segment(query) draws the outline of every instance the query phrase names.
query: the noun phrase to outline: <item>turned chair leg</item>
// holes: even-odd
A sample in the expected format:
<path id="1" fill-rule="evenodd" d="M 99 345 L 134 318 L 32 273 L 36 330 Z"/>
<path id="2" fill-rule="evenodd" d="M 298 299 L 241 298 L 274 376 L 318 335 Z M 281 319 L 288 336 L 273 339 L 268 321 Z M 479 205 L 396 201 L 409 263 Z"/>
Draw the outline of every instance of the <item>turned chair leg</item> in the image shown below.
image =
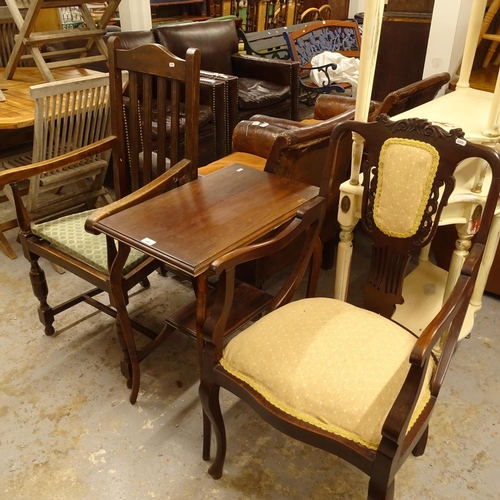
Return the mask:
<path id="1" fill-rule="evenodd" d="M 220 406 L 219 397 L 220 387 L 216 385 L 212 385 L 202 381 L 199 388 L 199 393 L 204 413 L 209 420 L 213 428 L 216 439 L 216 455 L 214 461 L 207 472 L 215 479 L 219 479 L 222 475 L 223 468 L 226 452 L 226 436 L 224 423 Z M 211 439 L 211 426 L 204 426 L 204 431 L 208 432 L 208 436 L 204 434 L 204 455 L 203 457 L 206 461 L 209 457 L 205 455 L 209 450 L 210 446 L 205 443 Z"/>
<path id="2" fill-rule="evenodd" d="M 415 446 L 412 451 L 412 454 L 416 457 L 421 456 L 424 454 L 426 447 L 428 436 L 428 426 L 427 426 L 424 432 Z"/>
<path id="3" fill-rule="evenodd" d="M 54 314 L 52 308 L 47 304 L 48 288 L 44 271 L 38 264 L 38 256 L 34 256 L 30 262 L 31 266 L 29 274 L 30 279 L 34 295 L 38 300 L 40 305 L 38 309 L 39 319 L 44 326 L 45 334 L 49 336 L 53 335 L 56 332 L 53 326 L 54 318 Z"/>

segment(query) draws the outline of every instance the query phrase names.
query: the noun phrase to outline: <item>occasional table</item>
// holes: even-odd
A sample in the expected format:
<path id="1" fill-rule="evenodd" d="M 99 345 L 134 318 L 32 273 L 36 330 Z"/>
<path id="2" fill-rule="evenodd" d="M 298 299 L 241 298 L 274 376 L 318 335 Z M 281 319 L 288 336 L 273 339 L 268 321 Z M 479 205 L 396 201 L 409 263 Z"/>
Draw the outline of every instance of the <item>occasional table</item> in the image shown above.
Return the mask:
<path id="1" fill-rule="evenodd" d="M 168 268 L 194 279 L 196 291 L 196 301 L 171 319 L 160 335 L 179 327 L 196 338 L 201 356 L 203 342 L 202 328 L 207 315 L 208 279 L 211 263 L 227 253 L 257 240 L 293 218 L 304 204 L 318 196 L 319 188 L 238 164 L 234 164 L 205 177 L 200 178 L 138 205 L 106 218 L 95 224 L 94 228 L 118 241 L 118 253 L 110 271 L 110 280 L 114 305 L 117 310 L 117 318 L 127 347 L 131 372 L 131 403 L 136 401 L 140 380 L 139 362 L 151 349 L 142 354 L 137 350 L 132 333 L 132 327 L 123 295 L 120 291 L 120 283 L 123 266 L 130 249 L 135 248 L 166 264 Z"/>

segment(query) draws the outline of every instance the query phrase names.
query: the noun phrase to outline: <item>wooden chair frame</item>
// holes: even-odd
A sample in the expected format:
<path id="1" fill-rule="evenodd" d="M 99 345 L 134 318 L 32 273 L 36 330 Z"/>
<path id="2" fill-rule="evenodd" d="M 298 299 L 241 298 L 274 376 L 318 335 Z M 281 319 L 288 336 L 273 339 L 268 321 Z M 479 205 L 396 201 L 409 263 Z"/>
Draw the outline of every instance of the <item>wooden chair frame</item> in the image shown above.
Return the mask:
<path id="1" fill-rule="evenodd" d="M 116 318 L 116 310 L 111 307 L 93 298 L 103 292 L 112 297 L 109 271 L 105 272 L 70 254 L 65 249 L 34 234 L 32 225 L 18 186 L 20 182 L 34 176 L 66 168 L 79 163 L 86 158 L 101 154 L 113 148 L 117 193 L 122 198 L 93 212 L 88 218 L 85 226 L 88 232 L 93 232 L 93 225 L 100 220 L 175 187 L 197 176 L 191 160 L 176 155 L 175 148 L 171 148 L 171 168 L 167 170 L 159 168 L 154 177 L 151 168 L 156 158 L 158 165 L 166 165 L 164 136 L 166 119 L 165 110 L 159 112 L 158 140 L 156 148 L 151 140 L 153 123 L 150 114 L 145 114 L 143 124 L 150 132 L 142 131 L 147 147 L 140 152 L 135 142 L 139 135 L 126 135 L 123 123 L 122 106 L 112 108 L 116 111 L 112 123 L 112 134 L 97 142 L 53 158 L 27 166 L 0 172 L 0 188 L 11 185 L 20 231 L 19 237 L 25 256 L 31 265 L 30 276 L 33 291 L 39 302 L 39 316 L 47 336 L 56 333 L 53 325 L 56 315 L 83 301 Z M 172 97 L 172 137 L 175 145 L 180 134 L 179 115 L 180 79 L 186 84 L 184 96 L 188 102 L 189 116 L 196 116 L 199 93 L 200 52 L 196 49 L 189 49 L 185 60 L 176 57 L 159 45 L 149 44 L 132 50 L 113 53 L 111 67 L 112 103 L 123 101 L 123 76 L 121 70 L 117 70 L 114 61 L 132 61 L 130 69 L 129 95 L 132 100 L 138 95 L 136 70 L 159 75 L 164 79 L 175 79 Z M 89 282 L 95 288 L 53 307 L 47 303 L 48 289 L 44 272 L 38 264 L 40 256 Z M 124 354 L 123 373 L 130 383 L 130 369 L 134 367 L 162 341 L 157 335 L 136 322 L 132 322 L 134 328 L 152 339 L 148 345 L 130 356 L 118 324 L 117 328 L 118 338 Z M 119 293 L 127 299 L 127 292 L 141 281 L 147 287 L 147 276 L 160 266 L 155 259 L 146 258 L 121 277 Z M 187 119 L 183 133 L 189 137 L 187 142 L 196 154 L 198 123 Z M 117 254 L 113 238 L 107 238 L 107 266 L 109 270 Z M 153 79 L 151 74 L 146 76 L 142 91 L 148 101 L 152 100 Z M 164 95 L 166 84 L 159 82 L 158 87 L 160 100 Z M 135 162 L 131 169 L 125 168 L 129 164 L 129 151 L 132 151 L 131 161 Z M 135 402 L 138 391 L 138 386 L 131 395 L 131 403 Z M 132 52 L 141 56 L 136 59 L 126 57 Z M 110 40 L 118 50 L 119 41 Z M 134 176 L 129 182 L 121 176 Z M 133 111 L 133 118 L 138 119 L 138 113 Z M 130 109 L 138 110 L 133 103 Z M 131 140 L 131 148 L 126 144 Z"/>
<path id="2" fill-rule="evenodd" d="M 332 134 L 329 162 L 336 163 L 341 136 L 355 132 L 365 139 L 369 156 L 364 172 L 366 185 L 362 211 L 366 229 L 375 236 L 375 248 L 382 247 L 391 238 L 382 234 L 373 224 L 373 200 L 368 193 L 373 185 L 370 171 L 377 162 L 381 144 L 388 137 L 420 137 L 422 141 L 436 145 L 442 142 L 444 147 L 439 147 L 440 162 L 433 194 L 429 202 L 431 208 L 423 218 L 419 229 L 413 237 L 394 242 L 393 252 L 387 251 L 387 263 L 391 260 L 400 262 L 394 275 L 387 271 L 391 266 L 372 266 L 367 305 L 376 312 L 389 318 L 398 302 L 403 271 L 411 250 L 425 245 L 434 236 L 442 207 L 452 190 L 454 169 L 464 158 L 481 157 L 491 166 L 492 178 L 489 194 L 485 205 L 477 242 L 468 257 L 452 293 L 438 314 L 416 340 L 409 361 L 409 371 L 381 429 L 382 438 L 377 449 L 373 450 L 334 433 L 325 431 L 278 409 L 249 385 L 227 371 L 220 363 L 223 353 L 219 332 L 223 330 L 230 306 L 231 294 L 224 279 L 221 285 L 225 295 L 221 291 L 204 330 L 206 342 L 200 396 L 204 409 L 214 428 L 218 451 L 208 472 L 216 479 L 221 478 L 226 450 L 226 438 L 224 424 L 219 402 L 219 389 L 223 387 L 247 402 L 258 414 L 274 427 L 288 435 L 345 459 L 370 477 L 368 500 L 388 500 L 394 497 L 394 476 L 411 452 L 415 456 L 423 455 L 426 446 L 429 422 L 434 406 L 452 357 L 481 262 L 490 222 L 493 218 L 500 189 L 500 157 L 496 151 L 464 141 L 461 129 L 447 133 L 423 120 L 403 120 L 393 123 L 386 117 L 377 123 L 343 122 L 336 127 Z M 441 353 L 430 383 L 430 398 L 415 422 L 410 425 L 410 420 L 422 390 L 430 360 L 436 347 Z M 213 267 L 225 271 L 226 261 L 223 257 Z M 205 437 L 203 453 L 204 460 L 210 458 L 206 445 L 209 440 Z M 444 187 L 444 193 L 436 197 L 438 186 Z M 385 257 L 374 250 L 383 262 Z M 254 258 L 250 250 L 245 257 Z M 233 255 L 226 260 L 232 264 Z"/>
<path id="3" fill-rule="evenodd" d="M 110 117 L 109 78 L 107 74 L 31 86 L 30 95 L 35 100 L 35 122 L 32 152 L 22 152 L 0 159 L 0 168 L 5 169 L 17 168 L 34 163 L 45 161 L 96 142 L 110 135 Z M 36 175 L 29 179 L 27 190 L 27 210 L 31 220 L 37 221 L 82 208 L 92 209 L 101 196 L 106 204 L 112 200 L 103 184 L 110 157 L 110 150 L 101 154 L 87 157 L 81 162 L 56 171 L 45 172 L 41 175 Z M 8 199 L 15 204 L 8 185 L 4 191 Z M 15 253 L 9 245 L 6 253 L 12 258 L 16 258 Z M 10 229 L 16 225 L 7 224 L 2 230 Z"/>

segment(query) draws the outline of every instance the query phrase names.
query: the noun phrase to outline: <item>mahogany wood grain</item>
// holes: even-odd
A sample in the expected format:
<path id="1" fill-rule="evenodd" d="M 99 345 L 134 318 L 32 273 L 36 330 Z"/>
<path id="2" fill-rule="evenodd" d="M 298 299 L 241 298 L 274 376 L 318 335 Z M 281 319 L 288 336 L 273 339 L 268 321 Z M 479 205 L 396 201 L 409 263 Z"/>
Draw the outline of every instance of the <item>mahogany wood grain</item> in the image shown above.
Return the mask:
<path id="1" fill-rule="evenodd" d="M 95 225 L 96 229 L 130 245 L 164 262 L 175 269 L 195 277 L 206 271 L 211 263 L 222 255 L 262 236 L 291 218 L 302 204 L 318 195 L 319 188 L 236 164 L 147 201 L 140 205 L 102 220 Z M 147 238 L 156 242 L 151 244 L 143 242 Z"/>

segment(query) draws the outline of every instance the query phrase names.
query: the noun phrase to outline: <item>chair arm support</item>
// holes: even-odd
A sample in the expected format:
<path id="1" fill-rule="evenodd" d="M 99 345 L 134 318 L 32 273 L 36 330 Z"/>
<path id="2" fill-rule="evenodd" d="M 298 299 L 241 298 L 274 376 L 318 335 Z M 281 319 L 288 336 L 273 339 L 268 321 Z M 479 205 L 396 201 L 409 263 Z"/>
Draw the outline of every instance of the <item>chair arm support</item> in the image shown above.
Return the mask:
<path id="1" fill-rule="evenodd" d="M 349 110 L 328 120 L 305 126 L 299 126 L 300 122 L 276 119 L 261 115 L 255 115 L 252 121 L 241 121 L 236 127 L 233 134 L 233 151 L 247 152 L 268 159 L 272 152 L 276 153 L 278 149 L 288 148 L 300 145 L 305 145 L 319 141 L 328 140 L 335 125 L 354 117 L 354 110 Z M 277 142 L 279 138 L 282 138 L 279 146 Z M 285 126 L 280 128 L 280 122 Z M 291 124 L 296 124 L 295 128 Z"/>
<path id="2" fill-rule="evenodd" d="M 0 172 L 0 189 L 3 189 L 6 185 L 16 183 L 34 176 L 62 168 L 70 166 L 80 161 L 85 158 L 98 154 L 111 149 L 115 146 L 117 139 L 115 136 L 110 136 L 92 144 L 64 154 L 54 158 L 22 167 L 7 170 Z"/>
<path id="3" fill-rule="evenodd" d="M 217 276 L 224 271 L 251 260 L 259 259 L 277 252 L 291 243 L 295 238 L 316 221 L 320 219 L 322 209 L 325 201 L 324 198 L 318 196 L 300 209 L 297 213 L 295 218 L 282 230 L 278 234 L 274 235 L 268 240 L 252 244 L 232 251 L 212 263 L 211 268 Z"/>
<path id="4" fill-rule="evenodd" d="M 410 362 L 418 366 L 422 366 L 434 347 L 441 337 L 453 323 L 455 319 L 459 316 L 462 311 L 464 316 L 470 299 L 484 250 L 484 245 L 476 243 L 470 252 L 462 268 L 461 274 L 448 299 L 438 313 L 424 330 L 417 341 L 411 354 Z"/>
<path id="5" fill-rule="evenodd" d="M 233 131 L 232 144 L 233 152 L 242 152 L 252 154 L 264 158 L 268 158 L 273 147 L 277 139 L 284 133 L 284 129 L 270 125 L 266 125 L 267 122 L 262 122 L 243 120 L 238 123 Z"/>
<path id="6" fill-rule="evenodd" d="M 410 369 L 405 381 L 384 423 L 382 433 L 384 437 L 395 443 L 400 443 L 405 438 L 408 427 L 422 388 L 427 367 L 433 348 L 443 335 L 447 335 L 448 339 L 439 359 L 436 370 L 431 381 L 430 396 L 437 397 L 441 386 L 451 361 L 459 334 L 465 317 L 484 249 L 484 244 L 475 244 L 464 265 L 460 276 L 449 298 L 439 312 L 417 340 L 410 356 Z"/>
<path id="7" fill-rule="evenodd" d="M 110 204 L 96 210 L 88 217 L 85 223 L 85 228 L 87 232 L 99 235 L 100 231 L 94 227 L 100 221 L 113 214 L 118 213 L 128 208 L 135 206 L 164 192 L 175 184 L 185 175 L 190 172 L 191 160 L 183 159 L 161 175 L 146 185 L 130 194 Z"/>
<path id="8" fill-rule="evenodd" d="M 209 315 L 203 326 L 203 338 L 214 347 L 210 364 L 219 360 L 222 354 L 226 324 L 233 306 L 235 286 L 235 267 L 240 264 L 267 256 L 279 251 L 284 248 L 303 233 L 307 234 L 303 250 L 292 271 L 276 295 L 266 307 L 272 310 L 286 303 L 291 299 L 307 269 L 308 264 L 315 249 L 315 244 L 318 240 L 319 229 L 324 210 L 324 198 L 318 197 L 308 203 L 297 213 L 295 218 L 267 240 L 252 244 L 230 252 L 212 263 L 211 268 L 219 277 L 216 293 L 216 298 Z"/>
<path id="9" fill-rule="evenodd" d="M 255 78 L 257 74 L 260 79 L 276 83 L 282 85 L 288 85 L 292 87 L 298 85 L 299 67 L 299 63 L 294 61 L 286 60 L 268 59 L 263 57 L 259 57 L 242 54 L 232 54 L 232 66 L 234 75 L 240 77 Z"/>

